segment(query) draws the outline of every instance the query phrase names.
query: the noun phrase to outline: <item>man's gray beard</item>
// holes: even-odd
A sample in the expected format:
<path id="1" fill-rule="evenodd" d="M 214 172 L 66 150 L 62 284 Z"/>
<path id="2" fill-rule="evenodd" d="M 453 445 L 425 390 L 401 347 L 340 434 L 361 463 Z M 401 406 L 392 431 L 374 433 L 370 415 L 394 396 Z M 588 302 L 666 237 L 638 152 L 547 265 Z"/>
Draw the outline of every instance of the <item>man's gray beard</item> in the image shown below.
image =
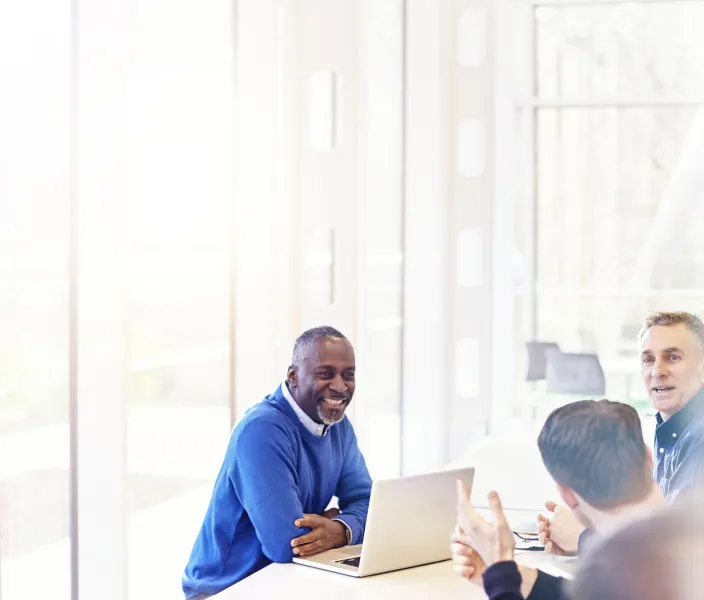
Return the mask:
<path id="1" fill-rule="evenodd" d="M 343 419 L 344 415 L 344 411 L 339 411 L 339 418 L 335 419 L 329 419 L 325 417 L 322 408 L 319 404 L 317 407 L 317 413 L 319 418 L 324 425 L 330 426 L 335 424 L 339 422 Z"/>

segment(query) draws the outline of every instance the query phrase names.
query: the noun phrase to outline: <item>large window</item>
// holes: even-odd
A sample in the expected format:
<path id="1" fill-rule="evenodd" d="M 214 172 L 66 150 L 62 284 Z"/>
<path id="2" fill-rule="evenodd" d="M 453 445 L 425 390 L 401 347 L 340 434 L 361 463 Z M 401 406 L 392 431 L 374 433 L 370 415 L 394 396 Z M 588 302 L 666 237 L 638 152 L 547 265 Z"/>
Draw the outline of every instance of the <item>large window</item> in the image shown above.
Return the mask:
<path id="1" fill-rule="evenodd" d="M 0 175 L 0 597 L 4 600 L 28 600 L 42 597 L 66 600 L 70 597 L 70 478 L 68 354 L 68 251 L 70 80 L 70 14 L 68 1 L 43 0 L 30 3 L 0 2 Z"/>
<path id="2" fill-rule="evenodd" d="M 704 100 L 704 43 L 701 32 L 704 21 L 704 1 L 574 3 L 566 2 L 533 2 L 532 25 L 534 36 L 533 88 L 537 94 L 524 109 L 531 114 L 535 163 L 535 294 L 534 331 L 539 339 L 558 342 L 564 350 L 597 353 L 606 373 L 608 395 L 646 407 L 647 400 L 638 376 L 634 337 L 644 313 L 650 310 L 700 310 L 704 287 L 704 248 L 694 226 L 704 218 L 704 206 L 700 200 L 704 129 L 698 107 Z"/>
<path id="3" fill-rule="evenodd" d="M 127 415 L 127 567 L 129 600 L 168 599 L 180 596 L 180 579 L 206 508 L 230 432 L 230 254 L 233 201 L 233 105 L 232 33 L 228 3 L 195 4 L 157 0 L 140 0 L 132 41 L 139 60 L 131 66 L 129 83 L 132 103 L 128 117 L 130 186 L 128 201 L 128 342 L 129 394 Z"/>

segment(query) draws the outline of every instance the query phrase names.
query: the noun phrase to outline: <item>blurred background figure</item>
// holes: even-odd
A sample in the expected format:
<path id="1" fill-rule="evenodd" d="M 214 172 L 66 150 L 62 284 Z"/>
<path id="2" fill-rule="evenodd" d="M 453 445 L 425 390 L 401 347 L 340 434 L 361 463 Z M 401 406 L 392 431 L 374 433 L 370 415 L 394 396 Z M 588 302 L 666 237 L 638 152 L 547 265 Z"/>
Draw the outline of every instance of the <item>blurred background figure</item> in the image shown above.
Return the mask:
<path id="1" fill-rule="evenodd" d="M 571 592 L 573 600 L 694 600 L 702 597 L 704 590 L 704 572 L 701 567 L 701 560 L 704 555 L 704 517 L 701 510 L 701 496 L 695 501 L 688 501 L 665 509 L 654 516 L 634 522 L 619 530 L 590 549 L 581 561 Z"/>

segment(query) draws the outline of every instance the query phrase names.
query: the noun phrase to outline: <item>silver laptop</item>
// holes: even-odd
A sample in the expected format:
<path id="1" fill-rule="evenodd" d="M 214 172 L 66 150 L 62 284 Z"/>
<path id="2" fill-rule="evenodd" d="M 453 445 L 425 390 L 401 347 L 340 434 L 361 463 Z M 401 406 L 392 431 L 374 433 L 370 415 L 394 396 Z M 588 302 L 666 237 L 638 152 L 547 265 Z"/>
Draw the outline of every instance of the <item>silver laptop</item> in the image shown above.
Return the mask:
<path id="1" fill-rule="evenodd" d="M 395 479 L 375 481 L 372 488 L 363 544 L 334 549 L 313 556 L 292 558 L 295 563 L 327 570 L 355 577 L 362 577 L 446 560 L 450 558 L 450 536 L 455 527 L 457 508 L 456 479 L 464 480 L 471 489 L 474 476 L 474 468 L 459 469 Z"/>

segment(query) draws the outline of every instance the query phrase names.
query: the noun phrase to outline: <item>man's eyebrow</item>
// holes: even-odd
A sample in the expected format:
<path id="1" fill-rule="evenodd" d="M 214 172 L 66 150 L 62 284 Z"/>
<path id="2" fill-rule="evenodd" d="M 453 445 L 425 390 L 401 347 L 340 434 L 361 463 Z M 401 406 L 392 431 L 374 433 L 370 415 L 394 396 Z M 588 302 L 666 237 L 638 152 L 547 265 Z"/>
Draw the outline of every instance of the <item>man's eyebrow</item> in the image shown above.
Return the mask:
<path id="1" fill-rule="evenodd" d="M 674 352 L 678 353 L 682 353 L 685 352 L 681 349 L 673 346 L 674 347 L 669 347 L 662 350 L 659 352 L 662 354 L 674 353 Z M 646 349 L 641 352 L 641 356 L 650 355 L 654 354 L 653 350 L 647 349 Z"/>

